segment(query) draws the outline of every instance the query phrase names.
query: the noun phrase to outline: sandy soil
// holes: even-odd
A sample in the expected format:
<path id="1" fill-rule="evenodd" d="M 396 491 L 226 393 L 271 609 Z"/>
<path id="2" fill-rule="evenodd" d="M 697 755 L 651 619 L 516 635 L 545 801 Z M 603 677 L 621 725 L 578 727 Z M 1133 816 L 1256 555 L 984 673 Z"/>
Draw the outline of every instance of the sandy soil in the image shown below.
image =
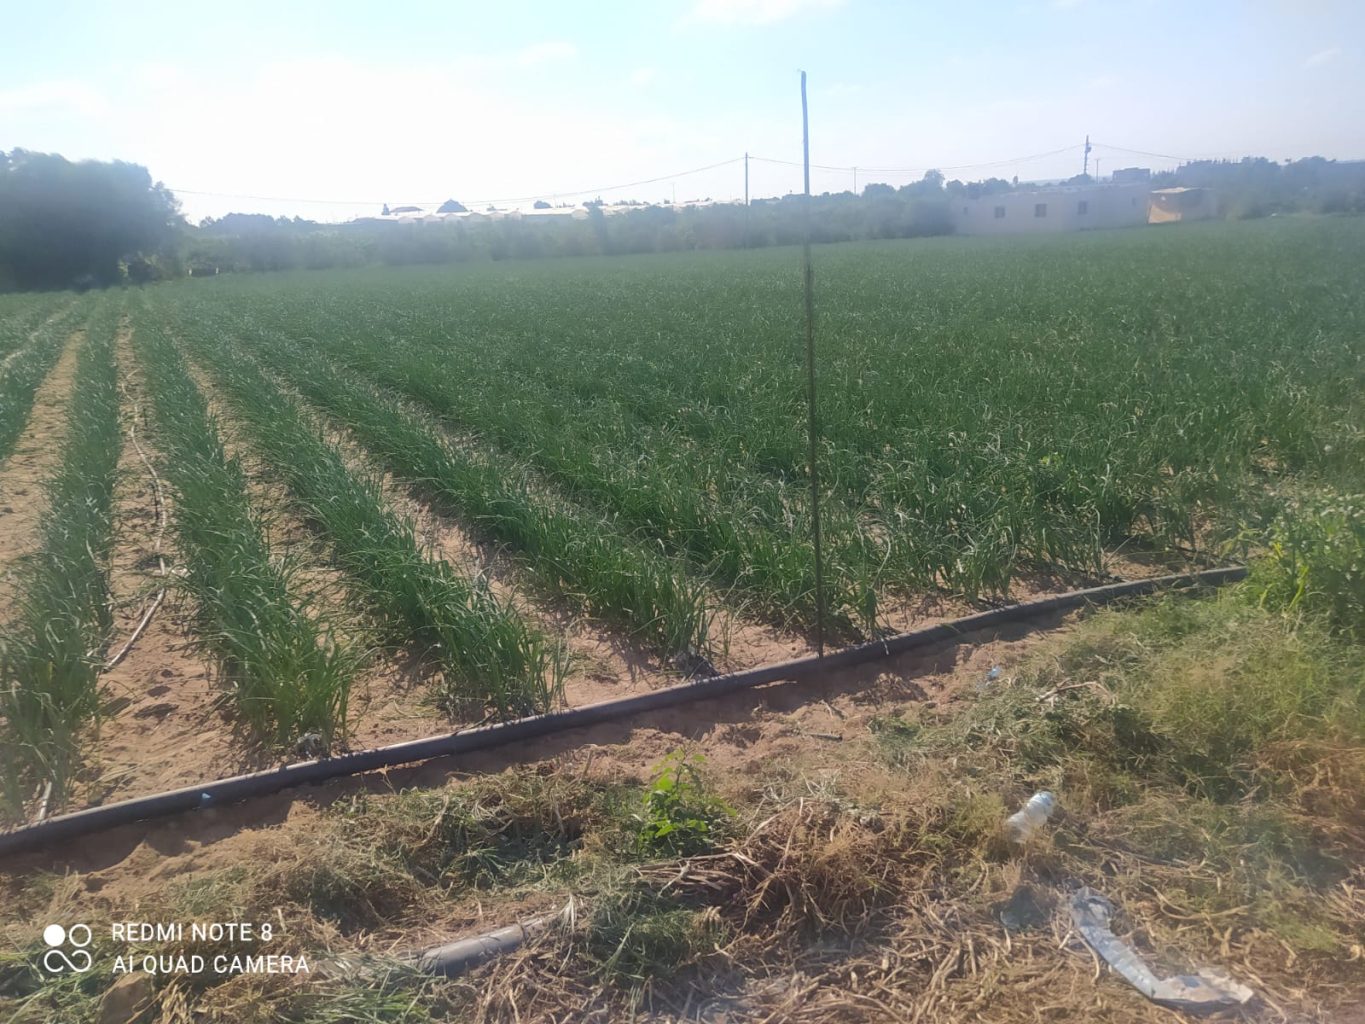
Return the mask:
<path id="1" fill-rule="evenodd" d="M 194 644 L 189 610 L 171 594 L 126 659 L 104 676 L 112 713 L 92 747 L 97 760 L 96 779 L 83 802 L 98 803 L 144 795 L 289 761 L 251 750 L 234 731 L 232 717 L 205 659 Z M 570 705 L 603 700 L 676 682 L 678 677 L 632 649 L 609 631 L 546 604 L 534 605 L 516 589 L 514 569 L 494 550 L 477 545 L 457 523 L 434 513 L 393 480 L 385 480 L 386 495 L 400 512 L 412 516 L 435 550 L 463 570 L 486 574 L 497 592 L 513 598 L 556 635 L 565 635 L 574 655 L 574 672 L 567 686 Z M 359 606 L 340 572 L 330 565 L 321 538 L 290 511 L 286 490 L 274 479 L 204 373 L 192 374 L 207 399 L 229 454 L 240 459 L 249 472 L 251 500 L 269 522 L 271 550 L 307 566 L 299 577 L 311 610 L 355 637 L 362 627 L 351 610 Z M 350 749 L 362 749 L 445 732 L 458 727 L 431 705 L 431 667 L 401 652 L 375 654 L 353 690 Z M 130 443 L 123 454 L 115 502 L 118 525 L 111 571 L 117 618 L 111 650 L 116 650 L 132 631 L 159 579 L 153 546 L 156 530 L 151 475 Z M 132 422 L 134 405 L 143 407 L 143 386 L 125 329 L 119 339 L 120 372 L 129 403 L 124 415 Z M 155 426 L 143 410 L 137 420 L 139 445 L 156 462 Z M 172 530 L 161 541 L 169 565 L 177 564 Z M 358 452 L 350 452 L 355 465 L 365 468 Z"/>
<path id="2" fill-rule="evenodd" d="M 419 490 L 379 470 L 355 444 L 333 433 L 333 442 L 341 443 L 352 467 L 381 479 L 385 498 L 392 508 L 415 523 L 418 536 L 438 558 L 447 562 L 462 575 L 484 576 L 493 592 L 550 636 L 561 638 L 570 653 L 572 670 L 565 684 L 565 702 L 570 707 L 667 686 L 681 678 L 651 655 L 634 647 L 610 628 L 577 613 L 565 603 L 534 592 L 510 554 L 477 538 L 457 518 L 444 514 L 424 500 Z"/>
<path id="3" fill-rule="evenodd" d="M 84 329 L 72 333 L 59 359 L 36 392 L 29 421 L 13 452 L 0 470 L 0 611 L 0 617 L 4 617 L 14 596 L 6 571 L 19 559 L 37 549 L 46 508 L 44 485 L 60 464 L 62 445 L 67 433 L 66 411 L 80 350 L 85 340 Z"/>
<path id="4" fill-rule="evenodd" d="M 90 785 L 67 809 L 158 792 L 297 759 L 252 750 L 235 729 L 231 711 L 203 653 L 195 645 L 188 607 L 171 593 L 126 659 L 104 676 L 108 716 L 91 744 Z M 460 571 L 485 575 L 493 589 L 552 635 L 563 637 L 572 655 L 572 671 L 566 682 L 566 704 L 573 707 L 647 691 L 681 681 L 677 672 L 623 639 L 617 632 L 529 589 L 513 557 L 479 540 L 458 521 L 435 510 L 415 490 L 377 470 L 344 431 L 331 426 L 329 434 L 357 470 L 378 474 L 391 507 L 415 521 L 421 538 Z M 222 433 L 226 448 L 249 470 L 251 498 L 269 522 L 271 549 L 306 566 L 298 579 L 310 611 L 353 638 L 363 635 L 357 600 L 328 558 L 322 539 L 290 511 L 287 494 L 253 448 L 204 373 L 192 370 Z M 362 749 L 443 733 L 459 727 L 432 706 L 431 666 L 401 652 L 374 655 L 352 693 L 350 749 Z M 122 453 L 115 497 L 116 531 L 110 570 L 116 620 L 109 651 L 122 647 L 161 581 L 155 546 L 157 524 L 151 474 L 130 442 Z M 81 335 L 78 331 L 37 397 L 32 420 L 14 457 L 0 475 L 0 496 L 27 497 L 52 468 L 64 426 L 62 415 Z M 808 638 L 722 611 L 714 629 L 724 651 L 715 661 L 722 672 L 754 667 L 815 653 Z M 147 458 L 157 462 L 155 426 L 147 414 L 143 382 L 131 350 L 131 330 L 125 321 L 116 340 L 127 427 L 134 427 Z M 978 610 L 980 606 L 946 596 L 891 602 L 883 614 L 887 626 L 898 631 L 929 625 Z M 41 512 L 29 501 L 0 507 L 0 566 L 25 549 L 37 529 Z M 799 729 L 819 734 L 838 734 L 838 716 L 819 702 L 802 716 Z M 1041 578 L 1022 582 L 1011 597 L 1020 600 L 1081 585 L 1080 581 Z M 1159 574 L 1174 566 L 1116 559 L 1113 571 L 1126 575 Z M 744 716 L 717 749 L 748 749 L 753 728 Z M 173 568 L 179 557 L 169 528 L 161 542 L 166 563 Z M 883 686 L 881 674 L 854 675 L 865 686 Z M 651 754 L 661 754 L 672 742 L 664 728 Z M 719 737 L 704 733 L 694 737 L 712 746 Z M 758 758 L 781 754 L 780 746 Z"/>
<path id="5" fill-rule="evenodd" d="M 91 748 L 95 761 L 85 802 L 102 802 L 188 785 L 207 776 L 232 774 L 244 767 L 242 749 L 216 706 L 222 692 L 211 681 L 209 664 L 195 648 L 188 610 L 172 589 L 124 660 L 101 676 L 108 716 Z M 158 521 L 156 490 L 151 470 L 138 453 L 138 446 L 154 466 L 160 459 L 142 375 L 132 352 L 130 329 L 125 321 L 116 337 L 116 354 L 123 397 L 122 415 L 125 439 L 119 462 L 114 499 L 115 531 L 111 550 L 110 585 L 115 620 L 109 647 L 111 655 L 125 644 L 165 579 L 161 574 L 162 560 L 172 574 L 181 561 L 169 523 L 171 492 L 162 482 L 167 522 L 163 535 Z"/>
<path id="6" fill-rule="evenodd" d="M 813 779 L 825 770 L 847 780 L 870 755 L 864 744 L 872 717 L 896 713 L 912 703 L 943 705 L 984 688 L 987 673 L 998 664 L 1007 673 L 1037 642 L 1068 619 L 1058 616 L 968 636 L 959 641 L 802 683 L 778 683 L 738 694 L 592 727 L 575 729 L 538 741 L 534 750 L 517 747 L 440 759 L 295 790 L 232 806 L 117 828 L 62 845 L 61 849 L 0 862 L 0 869 L 15 876 L 35 870 L 75 873 L 74 883 L 129 906 L 174 879 L 225 867 L 265 853 L 280 830 L 309 829 L 328 804 L 358 792 L 388 792 L 416 786 L 434 787 L 478 773 L 495 772 L 525 760 L 555 760 L 560 764 L 644 780 L 664 754 L 680 747 L 702 751 L 716 772 L 739 786 L 760 786 L 797 763 Z"/>

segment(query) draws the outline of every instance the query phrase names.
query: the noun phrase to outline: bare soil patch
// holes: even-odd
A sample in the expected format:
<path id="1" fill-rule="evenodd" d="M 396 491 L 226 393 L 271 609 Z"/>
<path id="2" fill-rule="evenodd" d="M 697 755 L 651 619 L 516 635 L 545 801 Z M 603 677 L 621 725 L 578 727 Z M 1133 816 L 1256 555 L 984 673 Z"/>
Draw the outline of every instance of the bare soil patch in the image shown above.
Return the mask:
<path id="1" fill-rule="evenodd" d="M 44 484 L 59 467 L 63 443 L 67 433 L 67 410 L 79 353 L 87 335 L 82 328 L 72 333 L 60 357 L 36 393 L 29 421 L 14 450 L 0 471 L 0 608 L 7 607 L 13 596 L 6 570 L 21 558 L 37 550 L 46 504 Z"/>
<path id="2" fill-rule="evenodd" d="M 210 665 L 195 646 L 189 611 L 173 588 L 124 659 L 100 678 L 107 695 L 108 714 L 92 747 L 96 765 L 88 799 L 124 799 L 188 785 L 208 777 L 227 775 L 243 766 L 241 744 L 234 742 L 231 725 L 217 709 L 221 693 L 212 680 Z M 181 560 L 169 523 L 162 534 L 157 515 L 157 495 L 151 474 L 137 451 L 139 446 L 155 466 L 159 457 L 143 379 L 131 348 L 132 329 L 125 320 L 116 336 L 116 354 L 123 397 L 124 438 L 114 496 L 115 529 L 109 571 L 114 620 L 109 652 L 120 649 L 133 632 L 157 591 L 174 580 L 174 570 Z M 168 520 L 172 495 L 162 484 Z M 171 576 L 160 575 L 163 560 Z"/>
<path id="3" fill-rule="evenodd" d="M 593 770 L 644 781 L 663 755 L 678 747 L 700 751 L 731 786 L 750 787 L 784 774 L 797 762 L 810 772 L 840 772 L 845 778 L 870 762 L 864 744 L 873 717 L 894 714 L 913 703 L 938 710 L 987 686 L 987 673 L 998 665 L 1006 675 L 1031 647 L 1069 619 L 1057 616 L 973 635 L 953 643 L 799 683 L 777 683 L 716 700 L 707 700 L 621 721 L 572 730 L 537 741 L 533 750 L 518 746 L 453 757 L 333 781 L 239 804 L 111 830 L 0 866 L 14 874 L 41 868 L 82 874 L 101 890 L 115 885 L 131 899 L 171 877 L 249 857 L 264 833 L 308 828 L 321 808 L 356 794 L 393 792 L 412 787 L 435 787 L 523 763 L 565 759 L 594 765 Z"/>

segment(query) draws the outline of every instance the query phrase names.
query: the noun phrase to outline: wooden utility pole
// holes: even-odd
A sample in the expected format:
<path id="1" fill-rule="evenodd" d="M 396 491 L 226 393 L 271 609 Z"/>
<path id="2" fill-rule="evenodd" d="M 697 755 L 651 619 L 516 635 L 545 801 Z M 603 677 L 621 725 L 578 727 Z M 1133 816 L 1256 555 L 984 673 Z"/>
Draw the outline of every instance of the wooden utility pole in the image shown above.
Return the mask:
<path id="1" fill-rule="evenodd" d="M 808 468 L 811 487 L 812 529 L 816 597 L 816 643 L 818 657 L 824 657 L 825 611 L 818 464 L 818 429 L 816 389 L 813 281 L 810 211 L 811 200 L 808 110 L 806 86 L 806 73 L 801 71 L 801 94 L 803 127 L 804 221 L 803 263 L 808 407 Z"/>

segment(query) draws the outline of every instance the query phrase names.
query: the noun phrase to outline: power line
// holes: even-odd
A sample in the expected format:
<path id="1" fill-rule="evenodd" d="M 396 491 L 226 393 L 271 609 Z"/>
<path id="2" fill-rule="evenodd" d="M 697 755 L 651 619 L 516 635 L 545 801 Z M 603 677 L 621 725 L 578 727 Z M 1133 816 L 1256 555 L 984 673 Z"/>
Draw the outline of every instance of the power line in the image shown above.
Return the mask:
<path id="1" fill-rule="evenodd" d="M 749 155 L 740 156 L 669 174 L 617 184 L 550 193 L 540 193 L 522 196 L 472 199 L 465 202 L 468 207 L 491 205 L 527 203 L 537 200 L 566 199 L 639 187 L 673 180 L 749 161 L 803 168 L 804 162 Z M 933 165 L 910 168 L 866 167 L 860 164 L 845 166 L 810 164 L 811 169 L 837 173 L 915 175 L 931 170 L 948 171 L 983 170 L 1027 163 L 1073 152 L 1082 146 L 1078 143 L 1049 151 L 999 160 L 955 165 Z M 167 186 L 174 194 L 289 204 L 308 204 L 332 206 L 374 207 L 383 205 L 428 207 L 441 205 L 445 199 L 393 202 L 387 200 L 332 199 L 309 197 L 290 197 L 221 192 Z M 1094 147 L 1132 155 L 1183 162 L 1219 158 L 1215 156 L 1194 157 L 1159 153 L 1096 142 Z"/>
<path id="2" fill-rule="evenodd" d="M 1134 155 L 1188 162 L 1198 158 L 1136 150 L 1104 143 L 1096 142 L 1095 146 L 1110 150 Z"/>
<path id="3" fill-rule="evenodd" d="M 1077 149 L 1080 143 L 1051 151 L 1001 160 L 957 165 L 931 165 L 923 167 L 905 168 L 867 167 L 862 165 L 840 166 L 810 164 L 812 168 L 828 171 L 890 174 L 913 174 L 935 169 L 943 171 L 952 170 L 985 169 L 1023 163 L 1072 152 Z M 798 167 L 804 166 L 801 162 L 754 156 L 750 159 L 775 164 Z"/>
<path id="4" fill-rule="evenodd" d="M 540 193 L 528 196 L 471 199 L 465 205 L 475 205 L 528 202 L 536 200 L 558 199 L 614 191 L 657 183 L 696 174 L 741 162 L 744 157 L 737 157 L 704 166 L 647 179 L 618 184 L 557 193 Z M 387 200 L 342 200 L 254 195 L 197 190 L 166 186 L 173 192 L 177 194 L 288 203 L 307 203 L 343 206 L 384 206 Z M 391 205 L 434 206 L 446 200 L 396 202 Z"/>
<path id="5" fill-rule="evenodd" d="M 1095 143 L 1096 146 L 1101 146 L 1106 149 L 1132 155 L 1171 160 L 1186 163 L 1224 158 L 1235 155 L 1240 156 L 1248 156 L 1248 150 L 1225 151 L 1217 154 L 1207 154 L 1200 156 L 1185 156 L 1150 152 L 1122 147 L 1109 144 Z"/>
<path id="6" fill-rule="evenodd" d="M 172 192 L 178 195 L 190 195 L 232 199 L 242 199 L 271 202 L 292 203 L 307 203 L 328 205 L 383 206 L 383 201 L 359 200 L 339 200 L 312 198 L 268 196 L 187 189 L 171 186 L 165 186 Z"/>
<path id="7" fill-rule="evenodd" d="M 804 168 L 806 165 L 802 162 L 755 156 L 750 156 L 751 160 L 780 165 Z M 850 167 L 812 164 L 808 165 L 813 169 L 841 172 L 847 172 L 854 169 Z"/>
<path id="8" fill-rule="evenodd" d="M 566 192 L 509 198 L 471 200 L 473 204 L 496 203 L 500 202 L 507 203 L 525 202 L 539 199 L 565 198 L 594 193 L 616 191 L 623 189 L 658 183 L 699 173 L 742 162 L 744 158 L 741 156 L 685 171 L 622 184 Z"/>
<path id="9" fill-rule="evenodd" d="M 932 167 L 901 169 L 889 168 L 861 168 L 859 169 L 877 173 L 913 173 L 936 169 L 942 171 L 992 168 L 1027 162 L 1068 153 L 1075 151 L 1081 144 L 1074 144 L 1054 150 L 1025 156 L 987 162 L 956 165 L 943 165 Z"/>

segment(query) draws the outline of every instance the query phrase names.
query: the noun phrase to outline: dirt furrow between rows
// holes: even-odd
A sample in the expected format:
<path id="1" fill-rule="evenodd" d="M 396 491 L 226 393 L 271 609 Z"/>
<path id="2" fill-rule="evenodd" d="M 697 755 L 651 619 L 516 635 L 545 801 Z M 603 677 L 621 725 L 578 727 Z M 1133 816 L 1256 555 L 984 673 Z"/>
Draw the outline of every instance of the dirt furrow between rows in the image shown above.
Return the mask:
<path id="1" fill-rule="evenodd" d="M 398 478 L 378 465 L 340 423 L 318 416 L 316 421 L 325 430 L 327 438 L 341 449 L 349 465 L 357 472 L 380 479 L 385 501 L 401 516 L 415 522 L 418 536 L 434 556 L 451 564 L 462 575 L 484 577 L 495 595 L 544 632 L 566 644 L 572 660 L 565 688 L 566 704 L 573 706 L 649 690 L 679 681 L 656 657 L 637 648 L 617 632 L 574 611 L 567 603 L 536 592 L 520 571 L 511 552 L 482 539 L 458 519 L 440 510 L 424 496 L 420 486 Z"/>
<path id="2" fill-rule="evenodd" d="M 217 423 L 228 455 L 239 460 L 247 472 L 252 501 L 268 521 L 270 548 L 297 565 L 297 577 L 307 598 L 309 612 L 332 624 L 343 637 L 360 644 L 368 643 L 371 632 L 364 620 L 364 601 L 352 591 L 342 570 L 333 565 L 326 549 L 326 539 L 295 513 L 287 489 L 264 460 L 202 366 L 191 360 L 188 369 Z M 429 702 L 431 669 L 411 654 L 373 649 L 351 691 L 347 746 L 355 750 L 427 736 L 448 729 L 449 723 Z"/>
<path id="3" fill-rule="evenodd" d="M 538 590 L 518 565 L 514 551 L 483 539 L 463 521 L 439 508 L 418 484 L 399 478 L 382 468 L 342 424 L 315 411 L 303 397 L 275 377 L 276 384 L 310 410 L 329 440 L 340 448 L 354 471 L 379 478 L 388 504 L 416 524 L 419 537 L 439 556 L 466 574 L 483 576 L 497 597 L 508 602 L 550 636 L 563 639 L 571 656 L 571 668 L 564 692 L 567 705 L 574 706 L 620 697 L 678 683 L 680 673 L 656 654 L 642 649 L 615 629 Z M 811 651 L 801 638 L 746 618 L 732 609 L 719 609 L 716 615 L 717 669 L 728 671 L 797 657 Z M 407 409 L 429 423 L 431 430 L 456 444 L 460 442 L 424 411 Z"/>
<path id="4" fill-rule="evenodd" d="M 95 796 L 119 799 L 161 791 L 228 774 L 246 766 L 239 745 L 233 743 L 231 724 L 217 708 L 220 695 L 207 660 L 195 646 L 190 610 L 171 585 L 166 598 L 123 660 L 100 677 L 108 700 L 95 757 L 99 765 L 94 781 Z M 158 517 L 158 491 L 147 463 L 157 466 L 160 456 L 144 380 L 132 350 L 132 327 L 125 319 L 116 338 L 116 356 L 122 393 L 123 442 L 113 503 L 115 530 L 109 569 L 109 583 L 114 623 L 109 646 L 110 657 L 124 646 L 161 588 L 173 583 L 175 568 L 181 561 L 169 523 L 172 496 L 163 483 L 165 528 Z M 163 562 L 170 574 L 162 576 Z"/>
<path id="5" fill-rule="evenodd" d="M 44 485 L 60 465 L 63 443 L 67 434 L 67 410 L 79 353 L 87 334 L 81 328 L 71 334 L 57 362 L 36 393 L 27 425 L 13 452 L 0 470 L 0 618 L 6 617 L 14 597 L 10 569 L 21 559 L 37 550 L 46 506 Z"/>

